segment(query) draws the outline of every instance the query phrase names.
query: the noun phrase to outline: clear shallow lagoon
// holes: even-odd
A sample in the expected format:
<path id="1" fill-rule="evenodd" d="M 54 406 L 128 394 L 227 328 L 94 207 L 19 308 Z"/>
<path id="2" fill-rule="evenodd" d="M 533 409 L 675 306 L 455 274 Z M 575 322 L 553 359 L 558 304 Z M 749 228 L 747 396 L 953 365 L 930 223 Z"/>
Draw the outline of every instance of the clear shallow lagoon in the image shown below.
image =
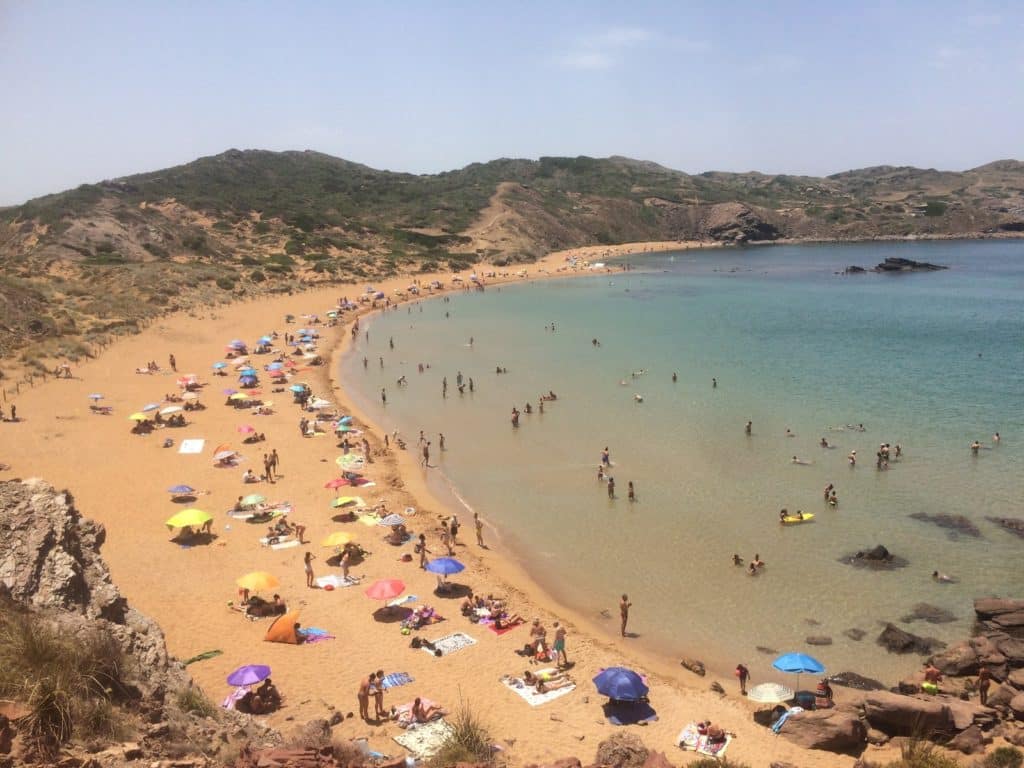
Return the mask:
<path id="1" fill-rule="evenodd" d="M 1024 594 L 1024 541 L 985 521 L 987 516 L 1024 517 L 1024 241 L 802 246 L 649 254 L 632 258 L 633 272 L 501 287 L 424 301 L 371 319 L 369 333 L 340 364 L 354 397 L 383 425 L 401 431 L 414 451 L 420 428 L 433 440 L 434 480 L 453 484 L 461 498 L 503 533 L 544 585 L 560 599 L 593 616 L 628 591 L 635 608 L 631 625 L 644 645 L 676 655 L 689 654 L 724 669 L 743 659 L 763 681 L 770 659 L 754 647 L 812 651 L 832 671 L 851 669 L 889 681 L 915 667 L 916 658 L 891 656 L 873 642 L 886 619 L 919 634 L 954 640 L 969 632 L 973 596 Z M 890 255 L 948 264 L 950 271 L 900 275 L 836 275 L 846 265 L 872 266 Z M 841 556 L 879 543 L 911 562 L 903 570 L 872 574 L 837 562 Z M 908 518 L 912 512 L 964 514 L 980 527 L 981 538 L 951 538 L 946 530 Z M 898 622 L 919 601 L 950 609 L 959 620 L 943 625 Z M 510 411 L 552 389 L 560 396 L 543 414 L 522 415 L 519 430 L 510 428 Z M 611 501 L 595 477 L 602 447 L 610 446 L 619 498 Z M 904 457 L 884 472 L 875 471 L 874 454 L 882 441 L 903 444 Z M 815 522 L 789 528 L 778 525 L 780 507 L 815 512 Z M 734 551 L 747 560 L 758 551 L 768 567 L 754 579 L 730 562 Z M 831 481 L 839 491 L 839 510 L 825 507 L 821 490 Z M 459 395 L 455 386 L 457 371 L 474 380 L 475 392 Z M 955 575 L 960 583 L 940 586 L 929 578 L 934 568 Z M 831 635 L 833 646 L 811 649 L 804 642 L 808 635 Z M 854 626 L 868 633 L 859 643 L 842 635 Z M 638 503 L 625 500 L 628 480 L 636 483 Z M 977 437 L 987 447 L 974 458 L 968 445 Z M 437 432 L 444 432 L 449 450 L 439 456 Z M 829 428 L 862 422 L 864 433 Z M 861 459 L 851 470 L 845 457 L 853 448 Z M 380 387 L 388 390 L 387 409 L 380 409 Z M 444 375 L 449 381 L 448 399 L 440 397 Z M 794 453 L 814 464 L 793 466 Z M 990 450 L 996 430 L 1004 440 Z M 822 435 L 836 448 L 818 447 Z M 394 386 L 403 373 L 410 385 Z"/>

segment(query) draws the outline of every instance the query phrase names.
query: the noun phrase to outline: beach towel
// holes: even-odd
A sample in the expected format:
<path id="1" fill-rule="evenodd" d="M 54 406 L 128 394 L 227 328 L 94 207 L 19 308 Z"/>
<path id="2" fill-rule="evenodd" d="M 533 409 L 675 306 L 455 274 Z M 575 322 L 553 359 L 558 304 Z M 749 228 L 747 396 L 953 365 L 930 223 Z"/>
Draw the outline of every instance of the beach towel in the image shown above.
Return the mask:
<path id="1" fill-rule="evenodd" d="M 514 624 L 506 626 L 501 629 L 497 629 L 494 624 L 493 620 L 487 619 L 481 621 L 478 623 L 485 625 L 491 631 L 499 636 L 511 631 L 518 627 L 523 625 L 524 621 L 519 621 Z"/>
<path id="2" fill-rule="evenodd" d="M 691 723 L 684 727 L 677 738 L 677 745 L 684 750 L 693 751 L 716 758 L 724 755 L 733 737 L 727 734 L 724 742 L 711 742 L 708 736 L 700 734 L 695 723 Z"/>
<path id="3" fill-rule="evenodd" d="M 427 723 L 416 722 L 413 718 L 412 714 L 413 702 L 408 702 L 397 706 L 393 708 L 393 717 L 397 725 L 404 729 L 413 730 L 424 728 L 434 722 L 440 721 L 448 714 L 446 709 L 438 703 L 424 697 L 420 697 L 421 703 L 425 709 L 434 709 L 433 713 Z"/>
<path id="4" fill-rule="evenodd" d="M 607 721 L 612 724 L 618 726 L 658 721 L 658 717 L 654 709 L 646 702 L 608 702 L 602 707 Z"/>
<path id="5" fill-rule="evenodd" d="M 526 684 L 520 677 L 507 677 L 502 679 L 503 685 L 511 690 L 522 698 L 529 704 L 534 707 L 540 706 L 570 693 L 576 689 L 575 685 L 559 688 L 541 693 L 537 691 L 535 686 Z"/>
<path id="6" fill-rule="evenodd" d="M 279 550 L 301 546 L 297 540 L 293 540 L 281 542 L 272 545 L 269 547 L 273 550 Z"/>
<path id="7" fill-rule="evenodd" d="M 202 453 L 206 439 L 183 439 L 179 448 L 179 454 L 198 454 Z"/>
<path id="8" fill-rule="evenodd" d="M 197 662 L 216 657 L 223 654 L 222 650 L 216 649 L 218 650 L 212 650 L 198 654 L 183 662 L 184 667 Z"/>
<path id="9" fill-rule="evenodd" d="M 358 516 L 358 521 L 363 524 L 370 527 L 375 526 L 378 524 L 381 518 L 373 514 L 367 514 Z"/>
<path id="10" fill-rule="evenodd" d="M 464 633 L 456 632 L 432 642 L 434 649 L 427 647 L 426 645 L 421 646 L 423 650 L 432 655 L 436 655 L 434 648 L 441 651 L 441 655 L 445 656 L 455 652 L 463 648 L 476 644 L 477 641 Z"/>
<path id="11" fill-rule="evenodd" d="M 315 581 L 318 587 L 323 588 L 330 586 L 333 588 L 341 588 L 360 583 L 359 579 L 351 576 L 347 578 L 336 574 L 331 574 L 321 577 L 317 577 Z"/>
<path id="12" fill-rule="evenodd" d="M 309 644 L 322 641 L 337 639 L 326 630 L 315 627 L 300 628 L 298 633 L 301 637 L 304 644 Z"/>
<path id="13" fill-rule="evenodd" d="M 453 727 L 442 719 L 408 729 L 401 734 L 394 737 L 394 741 L 401 745 L 417 758 L 428 758 L 437 753 L 443 743 L 454 731 Z"/>
<path id="14" fill-rule="evenodd" d="M 380 682 L 380 686 L 385 690 L 413 682 L 415 680 L 408 673 L 402 672 L 396 673 L 388 673 Z"/>
<path id="15" fill-rule="evenodd" d="M 802 713 L 804 709 L 798 706 L 794 706 L 782 714 L 779 718 L 771 727 L 774 733 L 778 734 L 790 716 Z"/>
<path id="16" fill-rule="evenodd" d="M 238 687 L 230 694 L 226 697 L 221 706 L 226 709 L 235 709 L 237 702 L 241 700 L 249 692 L 249 688 L 246 685 L 241 687 Z"/>

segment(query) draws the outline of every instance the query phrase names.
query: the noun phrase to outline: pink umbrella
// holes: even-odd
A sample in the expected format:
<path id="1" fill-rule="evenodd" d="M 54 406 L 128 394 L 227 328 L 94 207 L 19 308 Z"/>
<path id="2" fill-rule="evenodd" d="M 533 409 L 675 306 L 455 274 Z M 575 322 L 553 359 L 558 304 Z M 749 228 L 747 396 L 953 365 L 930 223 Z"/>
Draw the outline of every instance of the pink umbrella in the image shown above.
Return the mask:
<path id="1" fill-rule="evenodd" d="M 237 428 L 237 432 L 244 434 L 250 434 L 256 431 L 251 425 L 242 425 Z"/>
<path id="2" fill-rule="evenodd" d="M 324 488 L 335 489 L 349 485 L 349 481 L 343 478 L 335 478 L 325 483 Z"/>
<path id="3" fill-rule="evenodd" d="M 282 370 L 274 370 L 269 372 L 268 376 L 272 378 L 276 378 L 285 376 L 287 374 Z"/>
<path id="4" fill-rule="evenodd" d="M 374 582 L 370 587 L 365 590 L 365 594 L 372 599 L 381 600 L 390 600 L 400 595 L 406 590 L 406 586 L 403 581 L 396 579 L 382 579 Z"/>

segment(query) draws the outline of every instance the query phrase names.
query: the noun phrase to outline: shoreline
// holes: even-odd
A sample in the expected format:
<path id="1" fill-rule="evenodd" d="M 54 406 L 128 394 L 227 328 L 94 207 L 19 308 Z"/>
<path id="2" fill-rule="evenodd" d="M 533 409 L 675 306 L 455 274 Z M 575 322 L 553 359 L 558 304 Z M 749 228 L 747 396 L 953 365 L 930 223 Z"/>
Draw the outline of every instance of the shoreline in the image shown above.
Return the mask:
<path id="1" fill-rule="evenodd" d="M 589 678 L 598 667 L 624 663 L 648 672 L 661 721 L 644 730 L 648 747 L 676 754 L 671 742 L 685 722 L 711 716 L 739 734 L 730 756 L 740 760 L 788 759 L 810 768 L 853 764 L 852 758 L 804 750 L 752 723 L 751 705 L 736 695 L 735 681 L 713 673 L 699 679 L 670 659 L 633 642 L 620 641 L 598 620 L 562 604 L 528 573 L 528 567 L 503 545 L 479 554 L 474 543 L 459 550 L 460 558 L 472 551 L 469 581 L 475 589 L 504 594 L 517 612 L 567 622 L 569 649 L 580 691 L 534 711 L 489 679 L 524 665 L 508 653 L 528 637 L 525 629 L 502 641 L 459 617 L 456 603 L 425 598 L 449 615 L 441 628 L 421 630 L 427 637 L 463 630 L 477 637 L 479 649 L 437 662 L 423 654 L 410 655 L 395 626 L 368 621 L 367 600 L 360 589 L 328 593 L 281 586 L 282 594 L 304 606 L 304 624 L 332 627 L 346 639 L 291 653 L 295 647 L 261 644 L 254 628 L 222 607 L 238 574 L 260 565 L 297 581 L 300 549 L 272 553 L 240 542 L 238 530 L 225 526 L 217 545 L 180 551 L 160 538 L 161 520 L 172 512 L 162 488 L 185 480 L 220 499 L 196 504 L 212 511 L 227 508 L 239 488 L 237 475 L 199 467 L 156 445 L 157 439 L 129 436 L 125 416 L 159 391 L 173 389 L 173 382 L 131 374 L 139 362 L 173 352 L 196 371 L 209 370 L 189 359 L 209 358 L 227 338 L 264 334 L 284 312 L 325 311 L 321 305 L 352 286 L 335 284 L 292 296 L 254 297 L 210 310 L 160 318 L 139 334 L 123 338 L 75 370 L 76 379 L 47 381 L 18 397 L 20 424 L 0 426 L 23 438 L 17 456 L 0 457 L 15 466 L 2 478 L 39 476 L 74 493 L 82 514 L 107 525 L 108 540 L 103 553 L 125 597 L 164 627 L 170 652 L 181 659 L 212 647 L 226 650 L 223 657 L 188 668 L 198 682 L 217 702 L 227 670 L 257 655 L 274 665 L 277 682 L 294 703 L 268 721 L 286 729 L 285 714 L 300 721 L 322 715 L 323 704 L 334 699 L 342 713 L 354 705 L 354 675 L 398 658 L 425 687 L 422 692 L 455 708 L 464 691 L 493 724 L 494 736 L 521 741 L 508 756 L 514 765 L 594 751 L 597 741 L 613 733 L 602 721 L 594 727 L 597 704 Z M 423 530 L 422 520 L 449 510 L 423 480 L 412 451 L 394 451 L 366 468 L 394 509 L 394 497 L 413 499 L 419 511 L 411 527 Z M 336 366 L 351 341 L 349 319 L 324 332 L 320 345 L 328 363 L 310 371 L 306 379 L 370 428 L 368 438 L 375 445 L 381 433 L 353 403 Z M 286 426 L 279 437 L 271 431 L 298 415 L 284 396 L 276 417 L 253 417 L 272 435 L 267 445 L 281 448 L 286 472 L 328 461 L 321 453 L 337 454 L 325 441 L 301 438 Z M 554 252 L 531 266 L 525 279 L 510 271 L 487 285 L 590 274 L 589 270 L 566 268 L 565 258 L 608 253 L 610 246 Z M 321 509 L 331 497 L 308 475 L 300 489 L 284 474 L 281 490 L 296 502 L 298 520 L 309 523 L 314 543 L 322 534 Z M 239 416 L 221 406 L 214 393 L 206 410 L 194 417 L 208 441 L 233 436 Z M 366 728 L 357 720 L 337 727 L 341 737 L 369 736 L 374 747 L 395 749 L 392 726 Z M 687 243 L 628 244 L 615 247 L 615 255 L 687 249 Z M 355 570 L 386 577 L 404 566 L 387 565 L 389 550 L 377 554 Z M 87 392 L 104 392 L 117 410 L 111 419 L 89 413 Z M 415 276 L 427 282 L 433 275 L 405 275 L 381 283 L 388 296 Z M 415 571 L 406 575 L 411 591 L 428 590 L 432 580 Z M 729 692 L 723 698 L 707 689 L 714 680 Z M 657 618 L 639 611 L 633 619 L 639 625 Z M 345 674 L 341 687 L 324 677 Z M 369 307 L 355 316 L 370 317 Z"/>

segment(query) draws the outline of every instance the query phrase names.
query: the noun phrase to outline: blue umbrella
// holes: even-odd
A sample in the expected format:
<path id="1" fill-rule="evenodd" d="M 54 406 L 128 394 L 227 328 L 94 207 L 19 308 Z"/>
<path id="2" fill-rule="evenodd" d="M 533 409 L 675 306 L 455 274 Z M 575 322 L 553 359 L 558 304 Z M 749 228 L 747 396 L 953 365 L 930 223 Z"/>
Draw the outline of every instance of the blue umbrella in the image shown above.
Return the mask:
<path id="1" fill-rule="evenodd" d="M 263 335 L 265 336 L 260 337 L 259 341 L 264 344 L 268 344 L 272 342 L 272 337 L 268 335 Z"/>
<path id="2" fill-rule="evenodd" d="M 214 363 L 212 366 L 213 368 L 218 370 L 227 367 L 227 363 L 221 361 Z"/>
<path id="3" fill-rule="evenodd" d="M 279 370 L 283 368 L 284 364 L 280 362 L 275 362 L 267 365 L 267 370 Z"/>
<path id="4" fill-rule="evenodd" d="M 647 695 L 649 689 L 639 674 L 631 670 L 620 667 L 612 667 L 602 670 L 593 680 L 599 693 L 615 700 L 622 701 L 639 701 Z"/>
<path id="5" fill-rule="evenodd" d="M 227 678 L 227 684 L 235 686 L 243 686 L 252 685 L 261 682 L 269 677 L 271 673 L 270 667 L 265 665 L 245 665 L 232 672 Z"/>
<path id="6" fill-rule="evenodd" d="M 793 652 L 785 654 L 779 657 L 773 662 L 772 666 L 777 669 L 784 672 L 798 674 L 796 689 L 799 689 L 799 674 L 804 673 L 818 674 L 825 671 L 825 667 L 816 659 L 806 654 Z"/>
<path id="7" fill-rule="evenodd" d="M 179 484 L 168 489 L 168 492 L 174 495 L 183 495 L 195 493 L 195 489 L 186 484 Z"/>
<path id="8" fill-rule="evenodd" d="M 240 383 L 243 385 L 251 385 L 256 383 L 257 377 L 250 375 L 244 375 L 239 378 Z"/>
<path id="9" fill-rule="evenodd" d="M 97 401 L 103 399 L 103 395 L 99 393 L 93 393 L 88 396 L 91 400 Z"/>
<path id="10" fill-rule="evenodd" d="M 256 369 L 249 367 L 244 368 L 240 369 L 239 374 L 245 376 L 256 375 L 257 373 Z"/>
<path id="11" fill-rule="evenodd" d="M 347 415 L 340 418 L 338 423 L 343 425 L 346 424 L 350 424 L 352 421 L 352 416 Z"/>
<path id="12" fill-rule="evenodd" d="M 234 348 L 244 348 L 246 345 L 244 341 L 236 339 L 229 342 L 227 346 Z"/>
<path id="13" fill-rule="evenodd" d="M 294 392 L 302 392 L 306 391 L 306 386 L 295 384 L 297 385 L 292 385 L 289 389 Z"/>
<path id="14" fill-rule="evenodd" d="M 431 560 L 425 565 L 425 569 L 429 572 L 446 576 L 464 571 L 465 567 L 462 563 L 453 558 L 447 557 L 442 557 Z"/>

